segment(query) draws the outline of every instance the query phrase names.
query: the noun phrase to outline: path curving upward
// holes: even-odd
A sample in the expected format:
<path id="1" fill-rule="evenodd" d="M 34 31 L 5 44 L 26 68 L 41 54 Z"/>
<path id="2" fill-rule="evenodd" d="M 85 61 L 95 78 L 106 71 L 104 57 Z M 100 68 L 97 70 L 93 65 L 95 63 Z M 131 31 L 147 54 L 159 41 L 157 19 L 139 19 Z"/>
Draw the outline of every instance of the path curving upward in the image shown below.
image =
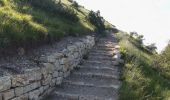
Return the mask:
<path id="1" fill-rule="evenodd" d="M 117 100 L 119 95 L 118 96 L 118 91 L 121 84 L 119 80 L 120 69 L 118 65 L 120 54 L 119 56 L 118 47 L 114 37 L 114 34 L 110 34 L 105 37 L 99 39 L 99 40 L 94 47 L 90 52 L 88 56 L 78 68 L 71 73 L 70 76 L 63 80 L 63 83 L 59 86 L 55 87 L 55 89 L 43 100 Z"/>

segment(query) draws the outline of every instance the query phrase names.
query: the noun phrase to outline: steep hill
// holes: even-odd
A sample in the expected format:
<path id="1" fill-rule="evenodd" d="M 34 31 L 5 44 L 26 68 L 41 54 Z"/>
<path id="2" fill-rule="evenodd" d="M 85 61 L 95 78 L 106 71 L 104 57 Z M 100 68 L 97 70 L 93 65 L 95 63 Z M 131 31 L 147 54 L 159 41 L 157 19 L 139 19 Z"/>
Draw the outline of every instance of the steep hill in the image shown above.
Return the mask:
<path id="1" fill-rule="evenodd" d="M 71 0 L 63 0 L 59 1 L 55 0 L 0 0 L 0 22 L 1 20 L 0 27 L 0 46 L 4 48 L 8 46 L 17 46 L 29 44 L 34 44 L 46 41 L 51 41 L 56 40 L 69 35 L 76 36 L 81 35 L 85 33 L 89 33 L 94 31 L 95 30 L 95 26 L 90 23 L 87 18 L 89 11 L 75 2 Z M 107 22 L 105 22 L 107 27 L 112 25 Z"/>
<path id="2" fill-rule="evenodd" d="M 167 46 L 167 49 L 163 52 L 164 53 L 159 55 L 151 52 L 146 49 L 144 45 L 135 38 L 131 36 L 124 32 L 120 32 L 116 35 L 122 48 L 121 49 L 122 54 L 125 61 L 123 66 L 122 69 L 122 77 L 121 79 L 123 82 L 122 86 L 120 90 L 120 100 L 168 100 L 170 97 L 170 82 L 167 77 L 169 76 L 169 67 L 168 62 L 169 64 L 168 58 L 169 60 L 168 53 L 169 50 Z"/>

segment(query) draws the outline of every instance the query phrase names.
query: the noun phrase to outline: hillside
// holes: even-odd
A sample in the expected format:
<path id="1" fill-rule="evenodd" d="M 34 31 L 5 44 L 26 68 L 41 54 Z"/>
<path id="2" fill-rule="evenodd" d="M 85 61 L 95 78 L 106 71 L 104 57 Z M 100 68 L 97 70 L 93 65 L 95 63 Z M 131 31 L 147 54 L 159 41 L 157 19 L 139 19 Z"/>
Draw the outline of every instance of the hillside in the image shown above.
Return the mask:
<path id="1" fill-rule="evenodd" d="M 163 53 L 159 55 L 151 52 L 146 49 L 145 46 L 138 41 L 137 38 L 132 37 L 126 33 L 124 32 L 120 32 L 116 34 L 119 41 L 120 46 L 122 47 L 121 49 L 122 55 L 123 53 L 123 58 L 125 61 L 122 68 L 122 75 L 121 79 L 123 82 L 122 86 L 120 90 L 120 100 L 168 100 L 170 96 L 170 83 L 167 77 L 169 76 L 169 67 L 168 63 L 169 63 L 168 59 L 169 59 L 168 55 L 169 51 L 168 46 L 167 48 Z"/>
<path id="2" fill-rule="evenodd" d="M 41 43 L 45 41 L 50 41 L 57 40 L 65 36 L 71 35 L 74 36 L 78 36 L 87 33 L 94 32 L 95 28 L 95 26 L 90 23 L 87 18 L 89 11 L 83 7 L 71 0 L 63 0 L 59 1 L 51 0 L 0 0 L 0 21 L 1 19 L 0 28 L 0 43 L 1 47 L 5 48 L 9 46 L 17 47 L 18 46 L 33 45 Z M 109 22 L 105 22 L 106 26 L 110 26 Z"/>

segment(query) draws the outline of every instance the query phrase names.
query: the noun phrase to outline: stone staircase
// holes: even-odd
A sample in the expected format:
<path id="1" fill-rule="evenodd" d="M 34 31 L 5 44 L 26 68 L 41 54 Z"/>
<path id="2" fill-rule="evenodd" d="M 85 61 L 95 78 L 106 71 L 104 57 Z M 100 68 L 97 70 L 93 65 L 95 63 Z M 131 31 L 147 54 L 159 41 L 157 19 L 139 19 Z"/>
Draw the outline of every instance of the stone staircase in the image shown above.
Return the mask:
<path id="1" fill-rule="evenodd" d="M 120 80 L 119 82 L 119 78 L 120 70 L 118 66 L 117 67 L 119 60 L 119 53 L 117 56 L 118 51 L 118 47 L 114 38 L 114 34 L 110 34 L 110 35 L 104 38 L 99 39 L 99 40 L 95 46 L 89 53 L 88 58 L 84 59 L 83 63 L 76 68 L 70 75 L 70 76 L 64 79 L 62 84 L 56 87 L 44 100 L 117 100 L 118 98 L 118 91 L 121 84 Z"/>

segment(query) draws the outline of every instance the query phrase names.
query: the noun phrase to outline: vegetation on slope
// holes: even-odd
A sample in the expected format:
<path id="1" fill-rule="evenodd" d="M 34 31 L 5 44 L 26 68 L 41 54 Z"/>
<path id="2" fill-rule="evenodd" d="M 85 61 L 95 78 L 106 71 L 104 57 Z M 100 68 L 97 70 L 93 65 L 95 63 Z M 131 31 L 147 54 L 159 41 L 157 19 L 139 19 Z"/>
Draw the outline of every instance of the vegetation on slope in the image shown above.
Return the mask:
<path id="1" fill-rule="evenodd" d="M 91 32 L 95 30 L 95 25 L 91 24 L 87 17 L 89 12 L 89 11 L 84 8 L 74 1 L 70 0 L 39 0 L 0 0 L 0 22 L 1 20 L 0 27 L 0 47 L 4 48 L 8 46 L 14 46 L 39 43 L 39 42 L 46 41 L 51 41 L 56 40 L 62 37 L 69 35 L 77 36 L 86 33 Z"/>
<path id="2" fill-rule="evenodd" d="M 168 44 L 168 45 L 165 49 L 161 54 L 156 56 L 154 60 L 154 68 L 158 73 L 159 74 L 163 76 L 165 78 L 169 80 L 170 80 L 170 44 Z"/>
<path id="3" fill-rule="evenodd" d="M 122 54 L 125 61 L 123 66 L 122 69 L 122 75 L 121 80 L 123 81 L 122 86 L 120 90 L 120 100 L 169 100 L 170 98 L 170 81 L 161 74 L 160 70 L 161 69 L 164 75 L 167 70 L 162 70 L 165 68 L 160 66 L 159 65 L 160 69 L 158 71 L 157 68 L 154 67 L 154 59 L 156 55 L 159 56 L 160 56 L 160 60 L 157 61 L 163 61 L 161 60 L 162 56 L 161 55 L 167 55 L 167 52 L 166 54 L 164 53 L 160 55 L 153 53 L 147 49 L 144 45 L 139 42 L 138 38 L 131 37 L 131 36 L 126 33 L 122 32 L 121 32 L 117 34 L 117 37 L 122 48 L 121 49 Z M 168 60 L 170 57 L 166 56 L 164 61 L 168 62 Z M 166 50 L 165 52 L 168 51 L 170 50 Z M 165 62 L 162 63 L 165 64 Z"/>

